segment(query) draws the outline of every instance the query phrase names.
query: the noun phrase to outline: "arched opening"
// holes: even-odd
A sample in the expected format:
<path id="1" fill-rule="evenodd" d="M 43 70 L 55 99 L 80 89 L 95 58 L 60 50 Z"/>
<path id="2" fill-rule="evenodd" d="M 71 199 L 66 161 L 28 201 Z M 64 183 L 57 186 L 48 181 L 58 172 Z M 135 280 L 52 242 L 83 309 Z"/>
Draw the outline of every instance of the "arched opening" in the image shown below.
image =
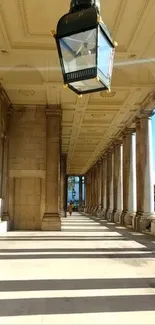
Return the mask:
<path id="1" fill-rule="evenodd" d="M 82 212 L 84 211 L 85 203 L 85 176 L 68 176 L 67 189 L 67 204 L 68 206 L 71 202 L 73 206 L 73 211 L 75 212 L 80 211 L 78 212 Z"/>

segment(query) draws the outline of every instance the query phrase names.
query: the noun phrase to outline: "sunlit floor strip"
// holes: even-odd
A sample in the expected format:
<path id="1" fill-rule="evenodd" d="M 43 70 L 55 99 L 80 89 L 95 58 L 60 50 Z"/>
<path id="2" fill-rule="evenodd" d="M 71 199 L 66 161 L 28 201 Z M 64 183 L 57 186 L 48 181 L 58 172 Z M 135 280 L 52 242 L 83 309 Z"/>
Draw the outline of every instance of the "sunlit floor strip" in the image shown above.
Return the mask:
<path id="1" fill-rule="evenodd" d="M 18 241 L 19 236 L 24 238 L 24 236 L 28 237 L 33 238 L 33 236 L 39 237 L 43 236 L 48 237 L 57 237 L 70 236 L 72 233 L 73 235 L 74 236 L 91 236 L 95 237 L 100 236 L 106 237 L 108 236 L 113 237 L 117 236 L 122 237 L 122 235 L 117 232 L 113 232 L 109 231 L 106 232 L 100 231 L 95 232 L 97 231 L 92 232 L 86 231 L 81 233 L 77 231 L 71 232 L 64 231 L 58 232 L 53 231 L 53 232 L 42 233 L 38 234 L 32 233 L 31 234 L 27 233 L 18 232 L 18 235 L 17 233 L 15 234 L 12 232 L 6 234 L 1 237 L 10 238 L 8 237 L 16 238 Z M 100 229 L 99 227 L 98 229 Z"/>
<path id="2" fill-rule="evenodd" d="M 85 225 L 84 226 L 74 225 L 76 226 L 70 225 L 63 225 L 63 229 L 72 229 L 76 230 L 74 229 L 79 230 L 77 229 L 81 230 L 80 229 L 86 230 L 87 229 L 92 230 L 92 228 L 95 232 L 96 228 L 98 231 L 98 229 L 103 230 L 108 229 L 108 228 L 104 226 L 97 225 L 91 226 L 93 225 L 89 226 Z"/>
<path id="3" fill-rule="evenodd" d="M 145 295 L 155 295 L 155 289 L 147 288 L 132 288 L 128 289 L 124 288 L 125 289 L 96 289 L 88 290 L 90 289 L 80 290 L 64 290 L 34 291 L 15 291 L 1 292 L 0 290 L 0 297 L 3 299 L 24 299 L 33 298 L 31 299 L 38 298 L 61 298 L 82 297 L 95 297 L 116 296 L 124 296 Z"/>
<path id="4" fill-rule="evenodd" d="M 54 241 L 54 240 L 50 242 L 44 241 L 39 243 L 39 248 L 37 242 L 33 243 L 32 241 L 24 242 L 25 241 L 20 242 L 20 247 L 21 251 L 27 249 L 32 249 L 37 251 L 40 247 L 40 249 L 48 248 L 46 249 L 53 249 L 53 250 L 57 248 L 60 249 L 66 249 L 75 248 L 80 251 L 83 250 L 90 248 L 88 249 L 94 249 L 94 250 L 98 248 L 103 249 L 107 248 L 110 249 L 114 248 L 117 249 L 122 249 L 122 254 L 124 248 L 130 250 L 131 248 L 135 250 L 136 252 L 136 249 L 147 248 L 143 245 L 134 241 L 128 241 L 122 240 L 118 241 L 109 241 L 108 239 L 103 241 L 102 240 L 96 241 L 87 240 L 86 242 L 73 240 L 74 241 L 66 241 L 64 242 L 60 240 L 61 241 Z M 19 247 L 18 241 L 17 241 L 15 242 L 14 243 L 14 249 Z M 1 242 L 1 249 L 5 249 L 5 242 Z M 12 249 L 12 243 L 9 243 L 8 248 Z"/>
<path id="5" fill-rule="evenodd" d="M 130 324 L 141 325 L 155 325 L 155 311 L 148 312 L 147 311 L 135 312 L 124 312 L 116 313 L 118 312 L 100 313 L 92 313 L 78 314 L 74 314 L 48 315 L 38 315 L 24 316 L 2 317 L 0 319 L 0 324 L 5 325 L 36 325 L 40 324 L 45 325 L 52 325 L 50 324 L 59 325 L 77 325 L 81 324 L 86 325 L 101 325 L 106 324 L 110 325 L 121 324 L 121 325 L 125 324 L 130 325 Z"/>
<path id="6" fill-rule="evenodd" d="M 99 252 L 94 250 L 95 251 L 89 252 L 85 251 L 81 251 L 63 252 L 65 251 L 57 252 L 24 252 L 10 253 L 9 251 L 8 255 L 15 256 L 24 256 L 35 255 L 33 256 L 42 255 L 51 255 L 49 256 L 56 255 L 72 255 L 76 256 L 81 255 L 115 255 L 130 254 L 134 255 L 139 254 L 152 254 L 152 251 L 133 251 L 127 250 L 129 251 L 123 251 L 123 248 L 121 252 L 119 251 L 111 251 L 105 252 L 103 248 L 103 252 Z M 7 258 L 7 253 L 0 253 L 0 257 L 6 256 Z"/>
<path id="7" fill-rule="evenodd" d="M 79 224 L 80 223 L 86 225 L 88 224 L 92 225 L 96 225 L 97 223 L 95 221 L 91 220 L 75 220 L 77 221 L 73 220 L 61 220 L 61 224 Z"/>

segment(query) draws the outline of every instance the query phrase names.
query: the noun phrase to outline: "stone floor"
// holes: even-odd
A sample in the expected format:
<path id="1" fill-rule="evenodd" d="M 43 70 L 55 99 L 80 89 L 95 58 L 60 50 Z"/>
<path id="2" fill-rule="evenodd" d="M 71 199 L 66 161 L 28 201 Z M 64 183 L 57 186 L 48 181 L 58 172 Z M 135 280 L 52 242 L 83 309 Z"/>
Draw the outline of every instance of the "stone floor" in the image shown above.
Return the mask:
<path id="1" fill-rule="evenodd" d="M 133 232 L 128 229 L 103 221 L 95 221 L 79 214 L 74 215 L 62 220 L 62 232 L 10 232 L 0 237 L 0 324 L 98 324 L 155 324 L 155 238 L 149 236 Z"/>

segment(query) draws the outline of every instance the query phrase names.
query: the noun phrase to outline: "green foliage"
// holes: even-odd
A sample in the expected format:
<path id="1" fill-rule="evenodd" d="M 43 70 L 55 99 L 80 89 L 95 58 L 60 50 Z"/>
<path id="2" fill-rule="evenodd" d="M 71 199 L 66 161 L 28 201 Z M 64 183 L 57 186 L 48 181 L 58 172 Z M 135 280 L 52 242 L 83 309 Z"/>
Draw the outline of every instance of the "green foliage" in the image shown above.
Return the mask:
<path id="1" fill-rule="evenodd" d="M 75 186 L 75 177 L 73 176 L 69 176 L 68 179 L 68 190 L 71 191 Z"/>

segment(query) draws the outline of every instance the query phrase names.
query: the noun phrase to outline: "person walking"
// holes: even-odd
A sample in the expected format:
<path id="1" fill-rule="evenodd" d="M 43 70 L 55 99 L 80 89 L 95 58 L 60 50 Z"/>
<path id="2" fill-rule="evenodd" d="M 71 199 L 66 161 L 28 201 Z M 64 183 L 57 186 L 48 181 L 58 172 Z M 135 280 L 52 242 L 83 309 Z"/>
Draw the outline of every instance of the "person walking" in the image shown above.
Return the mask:
<path id="1" fill-rule="evenodd" d="M 71 201 L 68 208 L 68 210 L 71 217 L 73 210 L 73 206 Z"/>

